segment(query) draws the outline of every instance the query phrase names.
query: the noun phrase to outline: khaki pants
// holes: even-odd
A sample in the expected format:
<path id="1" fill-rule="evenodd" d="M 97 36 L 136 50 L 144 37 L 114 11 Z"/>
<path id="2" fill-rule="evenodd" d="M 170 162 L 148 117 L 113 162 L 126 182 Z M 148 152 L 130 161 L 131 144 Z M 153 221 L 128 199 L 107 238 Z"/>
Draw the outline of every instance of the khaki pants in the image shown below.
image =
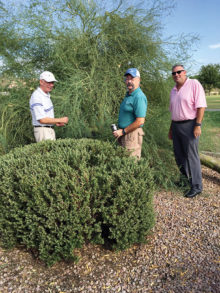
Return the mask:
<path id="1" fill-rule="evenodd" d="M 119 137 L 118 141 L 119 145 L 120 145 L 130 151 L 130 156 L 134 156 L 138 158 L 136 159 L 140 159 L 141 157 L 141 151 L 142 147 L 143 139 L 144 132 L 142 128 L 137 128 L 137 129 L 123 136 Z"/>
<path id="2" fill-rule="evenodd" d="M 39 142 L 45 140 L 54 140 L 56 139 L 55 134 L 55 132 L 53 128 L 41 127 L 34 127 L 34 134 L 36 142 Z"/>

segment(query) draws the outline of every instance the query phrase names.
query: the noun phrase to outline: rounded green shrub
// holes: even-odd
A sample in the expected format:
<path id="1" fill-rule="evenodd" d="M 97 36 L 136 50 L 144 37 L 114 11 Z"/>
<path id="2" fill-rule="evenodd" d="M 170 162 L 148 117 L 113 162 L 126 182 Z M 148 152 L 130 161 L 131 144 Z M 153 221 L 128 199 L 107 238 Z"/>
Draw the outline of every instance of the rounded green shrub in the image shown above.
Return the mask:
<path id="1" fill-rule="evenodd" d="M 0 234 L 1 240 L 5 247 L 11 247 L 17 244 L 23 245 L 30 249 L 42 260 L 49 265 L 61 259 L 75 259 L 74 250 L 89 242 L 100 244 L 108 243 L 113 249 L 124 249 L 135 243 L 144 242 L 146 237 L 154 222 L 154 216 L 152 198 L 154 185 L 152 173 L 147 161 L 143 159 L 137 162 L 128 156 L 126 151 L 112 143 L 89 139 L 65 139 L 54 141 L 46 141 L 15 149 L 6 155 L 0 157 Z"/>

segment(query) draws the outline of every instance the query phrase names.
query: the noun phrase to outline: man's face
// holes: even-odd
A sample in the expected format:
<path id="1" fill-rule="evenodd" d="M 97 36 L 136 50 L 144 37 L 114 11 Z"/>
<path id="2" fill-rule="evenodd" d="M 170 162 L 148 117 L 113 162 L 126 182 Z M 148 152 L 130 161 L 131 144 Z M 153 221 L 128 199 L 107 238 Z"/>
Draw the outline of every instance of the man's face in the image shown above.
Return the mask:
<path id="1" fill-rule="evenodd" d="M 140 77 L 133 77 L 129 74 L 128 73 L 125 77 L 125 83 L 127 88 L 129 92 L 132 92 L 140 86 Z"/>
<path id="2" fill-rule="evenodd" d="M 182 66 L 175 66 L 177 67 L 173 68 L 172 72 L 172 76 L 175 83 L 179 84 L 183 84 L 185 81 L 187 77 L 186 76 L 186 72 Z"/>
<path id="3" fill-rule="evenodd" d="M 46 93 L 47 93 L 51 92 L 54 86 L 54 82 L 47 82 L 44 80 L 40 80 L 40 88 Z"/>

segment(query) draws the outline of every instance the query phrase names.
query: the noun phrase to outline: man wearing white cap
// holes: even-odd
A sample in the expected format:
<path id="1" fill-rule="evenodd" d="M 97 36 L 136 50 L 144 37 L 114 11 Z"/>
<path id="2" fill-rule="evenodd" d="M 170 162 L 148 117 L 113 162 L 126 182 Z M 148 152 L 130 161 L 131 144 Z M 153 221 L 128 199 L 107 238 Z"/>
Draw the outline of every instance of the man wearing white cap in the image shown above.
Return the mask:
<path id="1" fill-rule="evenodd" d="M 54 108 L 52 102 L 50 98 L 50 93 L 54 86 L 54 82 L 57 81 L 52 73 L 48 71 L 44 71 L 40 76 L 40 85 L 33 93 L 30 99 L 30 108 L 32 116 L 32 124 L 34 127 L 34 135 L 37 143 L 43 140 L 55 140 L 56 138 L 55 136 L 54 125 L 59 126 L 63 126 L 68 123 L 68 117 L 54 118 Z"/>
<path id="2" fill-rule="evenodd" d="M 130 155 L 135 157 L 140 160 L 141 156 L 141 152 L 144 132 L 142 128 L 144 124 L 147 108 L 147 99 L 145 95 L 142 91 L 140 87 L 140 75 L 139 71 L 135 68 L 130 68 L 124 73 L 125 79 L 125 83 L 128 90 L 125 97 L 120 106 L 118 125 L 119 129 L 113 132 L 113 135 L 117 138 L 120 145 L 124 147 L 130 151 Z"/>

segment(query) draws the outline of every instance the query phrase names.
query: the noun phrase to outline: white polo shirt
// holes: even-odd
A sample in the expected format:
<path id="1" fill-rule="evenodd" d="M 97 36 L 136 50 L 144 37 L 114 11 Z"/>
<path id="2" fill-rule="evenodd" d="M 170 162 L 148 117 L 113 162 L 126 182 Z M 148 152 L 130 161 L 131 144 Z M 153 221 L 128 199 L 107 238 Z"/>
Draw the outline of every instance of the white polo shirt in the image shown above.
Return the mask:
<path id="1" fill-rule="evenodd" d="M 32 117 L 32 125 L 35 126 L 53 126 L 50 124 L 41 124 L 39 121 L 40 119 L 48 117 L 50 118 L 54 118 L 54 108 L 52 102 L 50 98 L 50 94 L 48 93 L 43 92 L 39 86 L 33 93 L 31 96 L 29 104 L 30 104 L 30 109 Z"/>

